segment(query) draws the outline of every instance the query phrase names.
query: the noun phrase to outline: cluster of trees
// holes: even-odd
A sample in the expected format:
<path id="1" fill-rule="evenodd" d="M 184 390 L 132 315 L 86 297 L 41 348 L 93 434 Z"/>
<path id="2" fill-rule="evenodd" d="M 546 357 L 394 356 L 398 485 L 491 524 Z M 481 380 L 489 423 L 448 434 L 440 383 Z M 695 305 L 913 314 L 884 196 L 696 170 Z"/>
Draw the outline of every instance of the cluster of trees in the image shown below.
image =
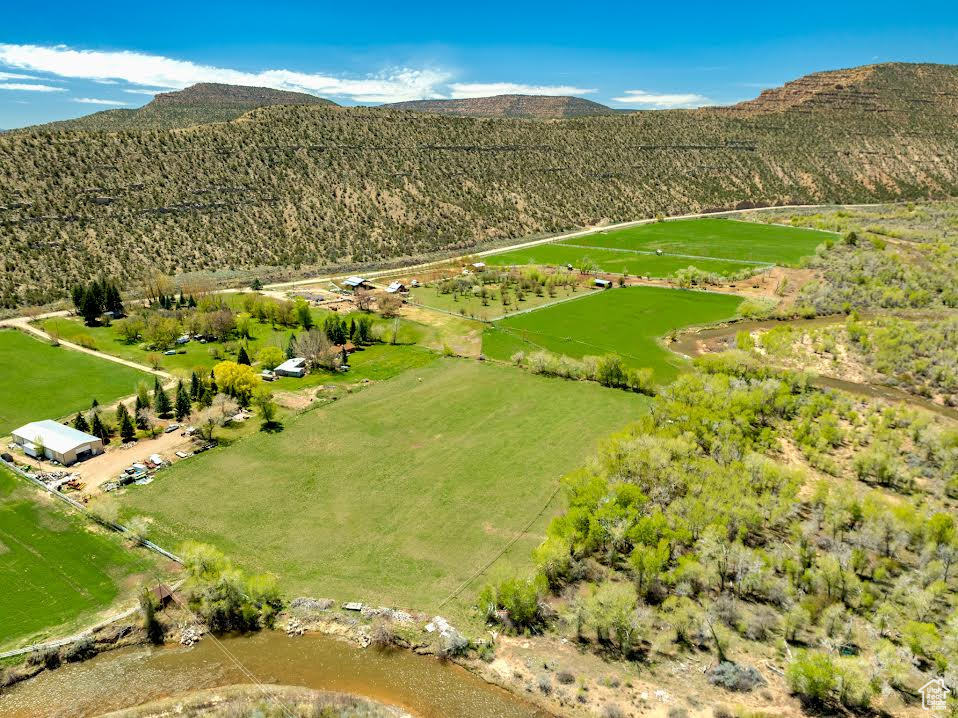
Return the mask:
<path id="1" fill-rule="evenodd" d="M 193 421 L 208 440 L 212 440 L 215 427 L 227 424 L 240 408 L 254 406 L 259 412 L 264 429 L 275 430 L 281 427 L 276 420 L 278 410 L 270 390 L 260 379 L 250 366 L 230 361 L 217 363 L 208 376 L 202 376 L 193 371 L 189 382 L 179 380 L 174 388 L 166 390 L 155 376 L 152 388 L 145 382 L 139 382 L 132 408 L 120 402 L 110 417 L 94 398 L 90 410 L 77 413 L 72 422 L 74 428 L 98 437 L 106 444 L 118 436 L 123 443 L 135 442 L 142 431 L 154 438 L 161 429 L 161 420 Z"/>
<path id="2" fill-rule="evenodd" d="M 578 359 L 541 350 L 528 354 L 521 351 L 514 354 L 511 359 L 514 364 L 527 369 L 533 373 L 570 379 L 594 381 L 605 386 L 624 389 L 650 395 L 655 392 L 654 373 L 650 368 L 628 368 L 617 354 L 608 354 L 601 356 L 588 356 Z"/>
<path id="3" fill-rule="evenodd" d="M 912 691 L 934 675 L 958 678 L 958 527 L 945 491 L 958 462 L 958 443 L 950 426 L 913 412 L 848 401 L 810 387 L 806 376 L 775 371 L 739 354 L 711 356 L 653 397 L 651 411 L 627 430 L 607 440 L 592 463 L 564 480 L 569 508 L 549 524 L 546 541 L 533 553 L 538 571 L 533 579 L 515 578 L 483 589 L 478 606 L 490 620 L 516 631 L 558 629 L 632 659 L 689 648 L 714 651 L 723 663 L 752 652 L 752 642 L 770 643 L 779 650 L 793 691 L 813 702 L 863 708 L 883 689 Z M 916 481 L 881 483 L 880 490 L 856 480 L 859 469 L 848 456 L 879 449 Z M 840 482 L 813 479 L 805 468 L 784 462 L 783 445 L 811 441 L 836 464 Z M 807 437 L 816 423 L 839 425 L 840 436 Z M 550 591 L 564 597 L 557 614 L 548 599 Z"/>
<path id="4" fill-rule="evenodd" d="M 821 279 L 803 286 L 798 299 L 800 310 L 821 314 L 849 313 L 854 310 L 869 309 L 902 310 L 958 307 L 958 244 L 953 231 L 958 205 L 954 201 L 902 206 L 892 205 L 849 211 L 775 213 L 762 218 L 772 222 L 786 220 L 798 226 L 808 226 L 842 233 L 836 241 L 827 241 L 809 261 L 809 266 L 820 270 Z"/>
<path id="5" fill-rule="evenodd" d="M 489 306 L 490 302 L 499 301 L 505 309 L 515 303 L 524 301 L 527 295 L 556 297 L 560 287 L 574 292 L 581 282 L 573 273 L 566 272 L 546 273 L 535 267 L 524 267 L 513 270 L 501 270 L 494 268 L 487 268 L 476 274 L 462 275 L 437 282 L 436 289 L 441 294 L 449 294 L 456 302 L 460 297 L 479 298 L 483 306 Z"/>
<path id="6" fill-rule="evenodd" d="M 98 279 L 86 284 L 75 284 L 71 290 L 71 297 L 76 313 L 84 318 L 87 325 L 93 326 L 99 323 L 104 313 L 108 312 L 115 318 L 122 317 L 125 313 L 121 295 L 116 281 L 112 279 Z"/>
<path id="7" fill-rule="evenodd" d="M 912 70 L 890 67 L 877 69 L 867 81 L 892 112 L 864 112 L 850 105 L 830 113 L 783 108 L 781 122 L 769 123 L 763 114 L 722 109 L 584 118 L 552 123 L 476 120 L 366 108 L 273 107 L 253 111 L 240 123 L 207 124 L 187 132 L 7 132 L 0 140 L 0 202 L 5 231 L 0 234 L 0 253 L 11 265 L 0 276 L 0 303 L 48 300 L 65 294 L 95 266 L 127 283 L 146 265 L 174 274 L 287 267 L 294 270 L 461 250 L 485 241 L 560 231 L 577 226 L 733 206 L 740 202 L 807 203 L 834 200 L 865 202 L 896 195 L 927 196 L 929 186 L 943 194 L 958 193 L 952 160 L 958 152 L 958 139 L 946 98 L 956 82 L 948 68 Z M 880 175 L 889 181 L 869 187 L 860 177 Z M 931 98 L 929 102 L 906 102 L 917 95 Z M 921 165 L 923 182 L 914 181 L 917 165 Z"/>
<path id="8" fill-rule="evenodd" d="M 778 362 L 794 366 L 810 359 L 827 359 L 837 372 L 854 368 L 855 363 L 865 370 L 871 369 L 880 376 L 875 379 L 896 386 L 923 397 L 937 399 L 948 405 L 958 405 L 958 322 L 955 318 L 933 319 L 910 319 L 893 316 L 883 316 L 863 320 L 853 310 L 845 322 L 821 327 L 796 327 L 785 324 L 761 333 L 756 341 L 749 335 L 737 337 L 739 348 L 746 350 L 758 349 Z"/>
<path id="9" fill-rule="evenodd" d="M 269 574 L 247 575 L 240 569 L 236 567 L 217 549 L 197 542 L 188 542 L 181 547 L 180 554 L 183 558 L 187 578 L 183 587 L 189 608 L 202 619 L 208 629 L 217 633 L 233 631 L 253 631 L 263 627 L 272 627 L 283 604 L 275 577 Z"/>

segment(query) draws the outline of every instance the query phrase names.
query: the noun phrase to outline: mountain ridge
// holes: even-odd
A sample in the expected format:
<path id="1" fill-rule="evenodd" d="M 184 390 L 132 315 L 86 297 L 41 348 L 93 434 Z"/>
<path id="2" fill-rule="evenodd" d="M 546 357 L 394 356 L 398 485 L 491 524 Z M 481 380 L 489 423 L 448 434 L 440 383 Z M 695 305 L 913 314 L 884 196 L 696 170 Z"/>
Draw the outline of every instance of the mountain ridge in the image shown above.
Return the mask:
<path id="1" fill-rule="evenodd" d="M 111 109 L 73 119 L 53 122 L 24 129 L 39 131 L 104 131 L 108 132 L 164 129 L 173 129 L 234 120 L 251 110 L 261 107 L 287 104 L 335 106 L 332 101 L 309 94 L 251 86 L 231 85 L 220 83 L 198 83 L 181 90 L 159 93 L 147 104 L 137 109 Z"/>
<path id="2" fill-rule="evenodd" d="M 814 76 L 778 93 L 792 95 L 787 103 L 768 93 L 758 107 L 652 111 L 534 123 L 507 118 L 465 118 L 379 108 L 324 105 L 274 105 L 249 110 L 240 121 L 140 133 L 24 132 L 0 134 L 0 252 L 6 267 L 0 275 L 0 307 L 42 303 L 66 295 L 70 286 L 97 271 L 133 284 L 146 268 L 171 274 L 198 274 L 225 280 L 255 272 L 280 279 L 333 266 L 365 264 L 468 250 L 493 242 L 639 218 L 767 205 L 883 202 L 958 195 L 958 66 L 895 65 L 870 68 L 843 82 L 836 75 Z"/>
<path id="3" fill-rule="evenodd" d="M 386 109 L 465 117 L 493 117 L 523 119 L 567 119 L 588 116 L 614 115 L 616 111 L 606 106 L 588 99 L 572 96 L 549 96 L 514 94 L 504 94 L 477 98 L 419 100 L 385 104 L 378 107 Z"/>

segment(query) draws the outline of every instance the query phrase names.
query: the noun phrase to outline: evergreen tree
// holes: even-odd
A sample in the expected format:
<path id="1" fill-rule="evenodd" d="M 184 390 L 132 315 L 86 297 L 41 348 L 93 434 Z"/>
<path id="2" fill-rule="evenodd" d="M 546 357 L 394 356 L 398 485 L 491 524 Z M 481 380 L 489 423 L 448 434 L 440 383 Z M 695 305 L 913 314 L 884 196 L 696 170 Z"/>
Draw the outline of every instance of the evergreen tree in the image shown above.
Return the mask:
<path id="1" fill-rule="evenodd" d="M 92 423 L 90 433 L 100 438 L 104 445 L 109 444 L 109 439 L 110 433 L 106 426 L 101 419 L 99 413 L 94 412 L 92 416 Z"/>
<path id="2" fill-rule="evenodd" d="M 210 374 L 210 378 L 209 387 L 211 394 L 215 396 L 216 393 L 218 393 L 218 389 L 214 373 L 211 369 Z"/>
<path id="3" fill-rule="evenodd" d="M 102 307 L 95 292 L 89 290 L 84 292 L 82 304 L 80 311 L 87 325 L 92 326 L 96 324 L 102 312 Z"/>
<path id="4" fill-rule="evenodd" d="M 99 403 L 97 399 L 95 398 L 94 397 L 91 403 L 91 410 L 95 410 L 99 407 Z"/>
<path id="5" fill-rule="evenodd" d="M 118 317 L 123 316 L 125 311 L 120 293 L 118 287 L 114 282 L 110 282 L 106 288 L 104 302 L 105 310 L 112 313 Z"/>
<path id="6" fill-rule="evenodd" d="M 162 386 L 159 379 L 159 375 L 154 375 L 154 388 L 153 386 L 154 398 L 162 391 Z"/>
<path id="7" fill-rule="evenodd" d="M 128 443 L 136 440 L 136 431 L 132 420 L 128 413 L 123 418 L 122 422 L 120 425 L 120 434 L 123 442 Z"/>
<path id="8" fill-rule="evenodd" d="M 356 322 L 354 317 L 350 320 L 348 336 L 350 340 L 354 340 L 356 333 L 357 327 Z"/>
<path id="9" fill-rule="evenodd" d="M 83 286 L 78 284 L 73 286 L 71 292 L 71 296 L 74 307 L 77 314 L 82 314 L 82 308 L 84 303 L 85 289 Z"/>
<path id="10" fill-rule="evenodd" d="M 246 350 L 245 346 L 241 346 L 238 355 L 237 359 L 237 363 L 243 365 L 250 365 L 251 361 L 249 356 Z"/>
<path id="11" fill-rule="evenodd" d="M 122 402 L 117 405 L 117 408 L 115 413 L 116 421 L 118 426 L 122 426 L 123 421 L 124 417 L 129 417 L 129 412 L 125 405 Z"/>
<path id="12" fill-rule="evenodd" d="M 191 375 L 189 396 L 192 401 L 196 401 L 198 399 L 202 389 L 201 382 L 195 371 L 193 371 Z"/>
<path id="13" fill-rule="evenodd" d="M 154 403 L 157 413 L 160 418 L 168 418 L 173 410 L 173 406 L 169 396 L 164 390 L 160 389 L 160 391 L 154 395 Z"/>
<path id="14" fill-rule="evenodd" d="M 81 432 L 88 433 L 90 428 L 88 423 L 86 419 L 81 412 L 78 412 L 73 422 L 73 426 L 76 430 Z"/>
<path id="15" fill-rule="evenodd" d="M 190 415 L 191 411 L 191 401 L 182 380 L 178 384 L 176 391 L 175 410 L 175 414 L 177 421 L 182 421 Z"/>
<path id="16" fill-rule="evenodd" d="M 295 349 L 296 337 L 295 333 L 292 333 L 287 344 L 285 352 L 286 358 L 289 359 L 294 358 L 295 354 Z"/>
<path id="17" fill-rule="evenodd" d="M 189 296 L 188 307 L 191 308 L 196 308 L 197 304 L 195 299 L 192 294 Z"/>

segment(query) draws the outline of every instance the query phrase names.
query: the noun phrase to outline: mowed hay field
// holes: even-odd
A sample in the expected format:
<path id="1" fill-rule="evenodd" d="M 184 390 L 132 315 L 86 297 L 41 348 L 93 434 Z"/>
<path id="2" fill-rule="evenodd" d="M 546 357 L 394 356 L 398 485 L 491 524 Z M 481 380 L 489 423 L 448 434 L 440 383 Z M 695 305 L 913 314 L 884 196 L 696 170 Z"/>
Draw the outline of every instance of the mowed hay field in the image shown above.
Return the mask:
<path id="1" fill-rule="evenodd" d="M 541 541 L 550 512 L 559 509 L 560 499 L 551 500 L 563 475 L 579 466 L 593 452 L 597 441 L 640 415 L 647 405 L 643 397 L 589 383 L 537 377 L 515 368 L 456 359 L 439 359 L 431 366 L 413 370 L 291 420 L 280 434 L 260 434 L 174 465 L 149 485 L 130 487 L 121 496 L 124 515 L 139 514 L 155 518 L 153 537 L 176 546 L 176 540 L 195 539 L 214 544 L 246 569 L 276 573 L 285 593 L 433 610 L 466 579 L 492 559 L 534 518 L 533 530 L 509 552 L 526 570 L 531 548 Z M 471 602 L 475 586 L 463 595 Z"/>
<path id="2" fill-rule="evenodd" d="M 484 333 L 483 352 L 492 358 L 507 360 L 518 351 L 531 352 L 545 350 L 578 358 L 589 355 L 619 354 L 630 367 L 652 367 L 657 381 L 667 381 L 675 376 L 683 361 L 660 344 L 659 339 L 672 330 L 689 326 L 709 324 L 734 317 L 742 300 L 741 296 L 654 287 L 634 286 L 595 291 L 590 295 L 498 321 Z"/>
<path id="3" fill-rule="evenodd" d="M 150 574 L 150 559 L 125 549 L 118 538 L 92 526 L 85 520 L 50 502 L 50 497 L 30 495 L 37 490 L 5 469 L 0 469 L 0 616 L 0 647 L 14 647 L 81 629 L 119 596 L 124 586 L 130 589 L 138 582 L 133 575 L 145 569 Z"/>
<path id="4" fill-rule="evenodd" d="M 138 381 L 151 378 L 148 374 L 93 356 L 61 347 L 56 347 L 15 330 L 0 330 L 0 435 L 4 435 L 25 423 L 42 419 L 57 419 L 82 409 L 88 409 L 94 397 L 103 405 L 135 392 Z"/>
<path id="5" fill-rule="evenodd" d="M 701 219 L 663 221 L 579 237 L 561 242 L 559 246 L 572 245 L 644 252 L 662 251 L 664 255 L 683 255 L 776 264 L 784 266 L 796 266 L 802 257 L 814 254 L 816 247 L 829 239 L 834 240 L 835 235 L 824 231 L 727 219 L 705 218 Z"/>
<path id="6" fill-rule="evenodd" d="M 765 266 L 761 263 L 736 262 L 717 259 L 695 259 L 679 256 L 657 255 L 653 252 L 624 251 L 593 246 L 575 246 L 558 243 L 548 243 L 504 253 L 486 256 L 483 261 L 492 266 L 538 265 L 551 266 L 571 265 L 578 270 L 591 263 L 603 272 L 662 278 L 672 277 L 680 270 L 693 266 L 701 270 L 725 276 Z"/>

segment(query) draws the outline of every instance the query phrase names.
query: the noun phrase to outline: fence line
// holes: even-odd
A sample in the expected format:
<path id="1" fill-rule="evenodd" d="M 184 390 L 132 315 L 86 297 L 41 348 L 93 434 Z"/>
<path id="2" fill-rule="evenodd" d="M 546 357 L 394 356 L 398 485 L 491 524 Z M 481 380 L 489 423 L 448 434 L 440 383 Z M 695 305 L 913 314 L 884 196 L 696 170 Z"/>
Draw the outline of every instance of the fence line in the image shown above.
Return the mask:
<path id="1" fill-rule="evenodd" d="M 79 502 L 50 487 L 13 463 L 0 458 L 0 462 L 16 474 L 29 481 L 50 494 L 65 502 L 73 508 L 79 511 L 89 519 L 115 532 L 134 538 L 138 544 L 170 560 L 182 565 L 183 561 L 180 557 L 150 541 L 140 536 L 124 525 L 110 521 L 92 512 Z"/>

